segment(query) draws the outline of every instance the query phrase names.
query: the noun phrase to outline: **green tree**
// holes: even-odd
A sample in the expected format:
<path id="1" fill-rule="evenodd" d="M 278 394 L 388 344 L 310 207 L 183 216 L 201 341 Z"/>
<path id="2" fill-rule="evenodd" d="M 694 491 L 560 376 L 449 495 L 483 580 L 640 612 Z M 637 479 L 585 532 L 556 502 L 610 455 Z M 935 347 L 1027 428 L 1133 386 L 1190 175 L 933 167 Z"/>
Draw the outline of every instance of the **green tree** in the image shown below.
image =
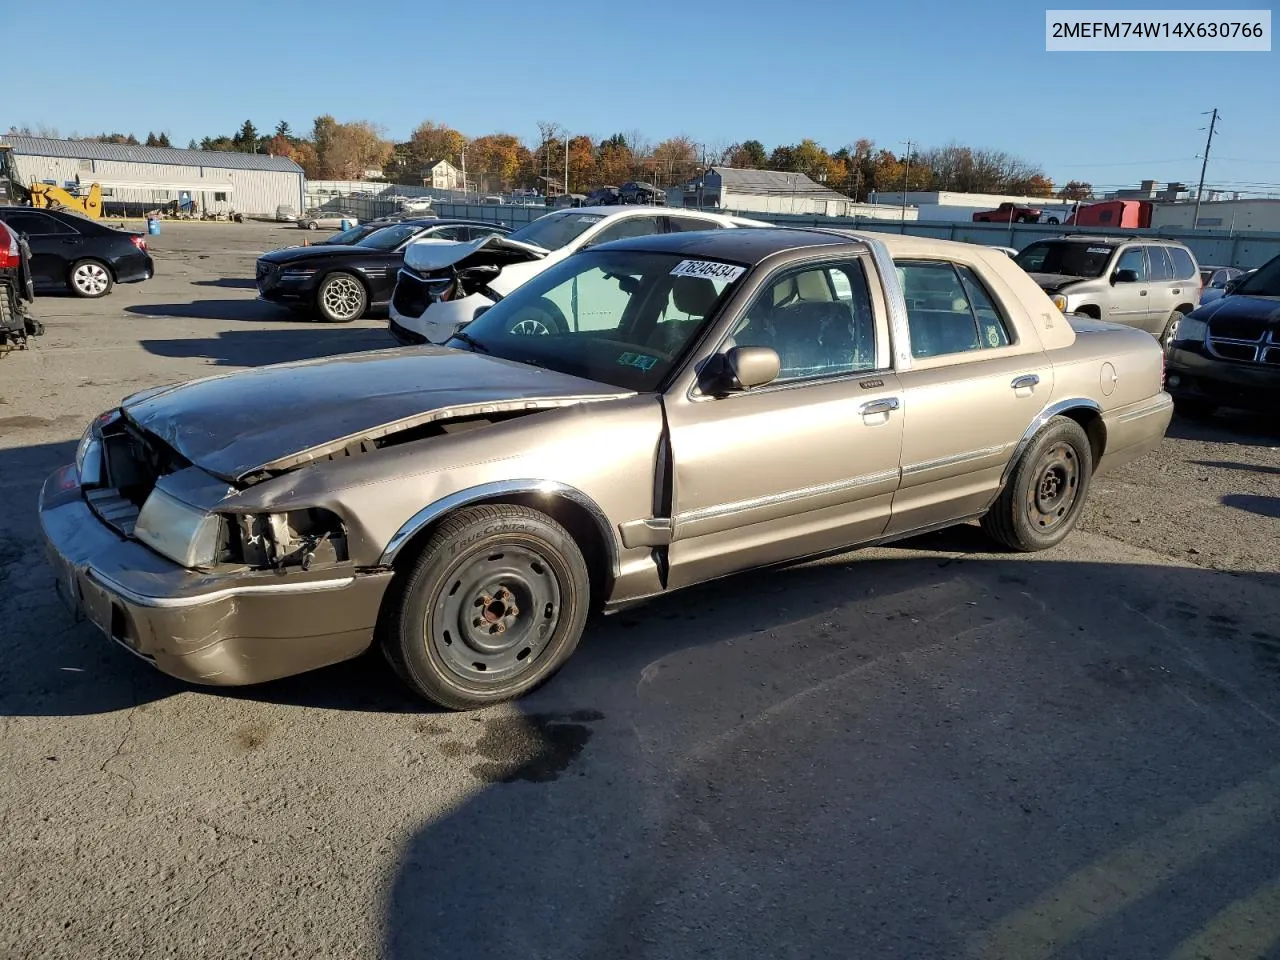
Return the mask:
<path id="1" fill-rule="evenodd" d="M 293 138 L 289 123 L 285 120 L 280 120 L 275 127 L 275 136 L 287 140 L 292 140 Z"/>
<path id="2" fill-rule="evenodd" d="M 238 132 L 232 139 L 237 150 L 249 153 L 256 152 L 259 144 L 259 136 L 255 126 L 250 120 L 246 120 Z"/>
<path id="3" fill-rule="evenodd" d="M 757 140 L 747 140 L 729 147 L 725 152 L 727 165 L 738 168 L 751 169 L 765 169 L 768 164 L 768 156 L 762 143 Z"/>

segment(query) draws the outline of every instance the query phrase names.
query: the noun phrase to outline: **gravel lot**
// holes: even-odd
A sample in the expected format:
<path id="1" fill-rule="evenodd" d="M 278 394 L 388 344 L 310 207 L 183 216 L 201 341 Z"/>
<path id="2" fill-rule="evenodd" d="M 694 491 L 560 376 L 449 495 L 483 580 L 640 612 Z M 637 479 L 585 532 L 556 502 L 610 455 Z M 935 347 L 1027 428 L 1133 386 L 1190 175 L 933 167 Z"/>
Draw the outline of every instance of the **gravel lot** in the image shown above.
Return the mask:
<path id="1" fill-rule="evenodd" d="M 1084 528 L 1059 549 L 1032 557 L 993 554 L 973 528 L 691 591 L 599 623 L 555 682 L 521 704 L 465 716 L 430 712 L 404 694 L 376 657 L 261 687 L 227 691 L 188 688 L 151 671 L 63 613 L 42 560 L 33 502 L 44 475 L 70 458 L 84 422 L 134 389 L 232 368 L 392 345 L 379 319 L 341 327 L 296 322 L 253 298 L 254 255 L 303 236 L 275 225 L 167 224 L 152 243 L 159 276 L 95 302 L 43 297 L 36 306 L 49 331 L 34 350 L 0 360 L 0 899 L 0 957 L 685 957 L 1280 958 L 1280 423 L 1239 416 L 1174 425 L 1159 452 L 1095 484 Z"/>

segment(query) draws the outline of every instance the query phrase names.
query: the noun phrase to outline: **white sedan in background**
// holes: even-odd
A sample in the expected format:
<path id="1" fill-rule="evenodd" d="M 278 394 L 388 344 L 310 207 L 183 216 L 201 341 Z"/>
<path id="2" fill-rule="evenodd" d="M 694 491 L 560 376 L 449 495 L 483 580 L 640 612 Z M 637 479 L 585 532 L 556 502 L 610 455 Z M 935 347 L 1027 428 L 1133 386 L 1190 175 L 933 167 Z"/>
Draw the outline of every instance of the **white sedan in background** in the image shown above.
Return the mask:
<path id="1" fill-rule="evenodd" d="M 657 208 L 649 206 L 604 206 L 574 208 L 549 213 L 506 235 L 465 242 L 425 241 L 411 243 L 405 250 L 404 265 L 398 275 L 389 310 L 389 330 L 401 344 L 443 343 L 485 308 L 530 279 L 581 249 L 619 239 L 665 233 L 771 226 L 765 222 L 692 210 Z M 529 333 L 552 332 L 530 328 Z"/>
<path id="2" fill-rule="evenodd" d="M 336 213 L 324 211 L 299 216 L 296 221 L 300 229 L 316 230 L 321 228 L 338 230 L 356 226 L 360 223 L 354 215 L 343 213 Z"/>

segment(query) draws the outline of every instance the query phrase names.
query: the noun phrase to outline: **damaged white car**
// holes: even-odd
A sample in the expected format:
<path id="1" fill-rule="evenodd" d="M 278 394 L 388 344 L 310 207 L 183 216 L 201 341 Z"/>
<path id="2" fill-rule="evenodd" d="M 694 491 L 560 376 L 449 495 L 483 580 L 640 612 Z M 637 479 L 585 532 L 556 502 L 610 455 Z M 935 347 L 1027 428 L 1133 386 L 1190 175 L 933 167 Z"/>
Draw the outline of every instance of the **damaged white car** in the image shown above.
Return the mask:
<path id="1" fill-rule="evenodd" d="M 403 267 L 398 275 L 389 310 L 389 331 L 402 344 L 443 343 L 480 313 L 525 282 L 574 253 L 613 240 L 657 234 L 767 226 L 766 222 L 690 210 L 656 210 L 652 207 L 605 206 L 576 208 L 548 213 L 504 237 L 487 237 L 465 242 L 425 241 L 412 243 L 406 248 Z M 538 334 L 569 332 L 563 309 L 548 301 L 545 316 L 524 319 L 525 333 Z"/>

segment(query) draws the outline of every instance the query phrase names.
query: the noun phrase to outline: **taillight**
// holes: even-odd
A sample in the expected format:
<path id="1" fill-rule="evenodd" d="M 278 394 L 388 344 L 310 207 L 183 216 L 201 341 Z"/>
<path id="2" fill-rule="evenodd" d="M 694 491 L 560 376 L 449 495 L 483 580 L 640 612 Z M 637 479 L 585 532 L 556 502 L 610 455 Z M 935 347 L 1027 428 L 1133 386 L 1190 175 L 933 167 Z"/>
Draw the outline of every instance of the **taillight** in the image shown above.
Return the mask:
<path id="1" fill-rule="evenodd" d="M 4 224 L 0 224 L 4 229 L 4 234 L 0 234 L 0 239 L 7 235 L 8 241 L 7 245 L 0 248 L 0 269 L 17 269 L 20 265 L 20 254 L 17 236 L 13 231 Z"/>
<path id="2" fill-rule="evenodd" d="M 141 235 L 132 235 L 130 238 L 135 247 L 141 251 L 146 252 L 147 248 L 147 245 L 145 237 Z"/>

